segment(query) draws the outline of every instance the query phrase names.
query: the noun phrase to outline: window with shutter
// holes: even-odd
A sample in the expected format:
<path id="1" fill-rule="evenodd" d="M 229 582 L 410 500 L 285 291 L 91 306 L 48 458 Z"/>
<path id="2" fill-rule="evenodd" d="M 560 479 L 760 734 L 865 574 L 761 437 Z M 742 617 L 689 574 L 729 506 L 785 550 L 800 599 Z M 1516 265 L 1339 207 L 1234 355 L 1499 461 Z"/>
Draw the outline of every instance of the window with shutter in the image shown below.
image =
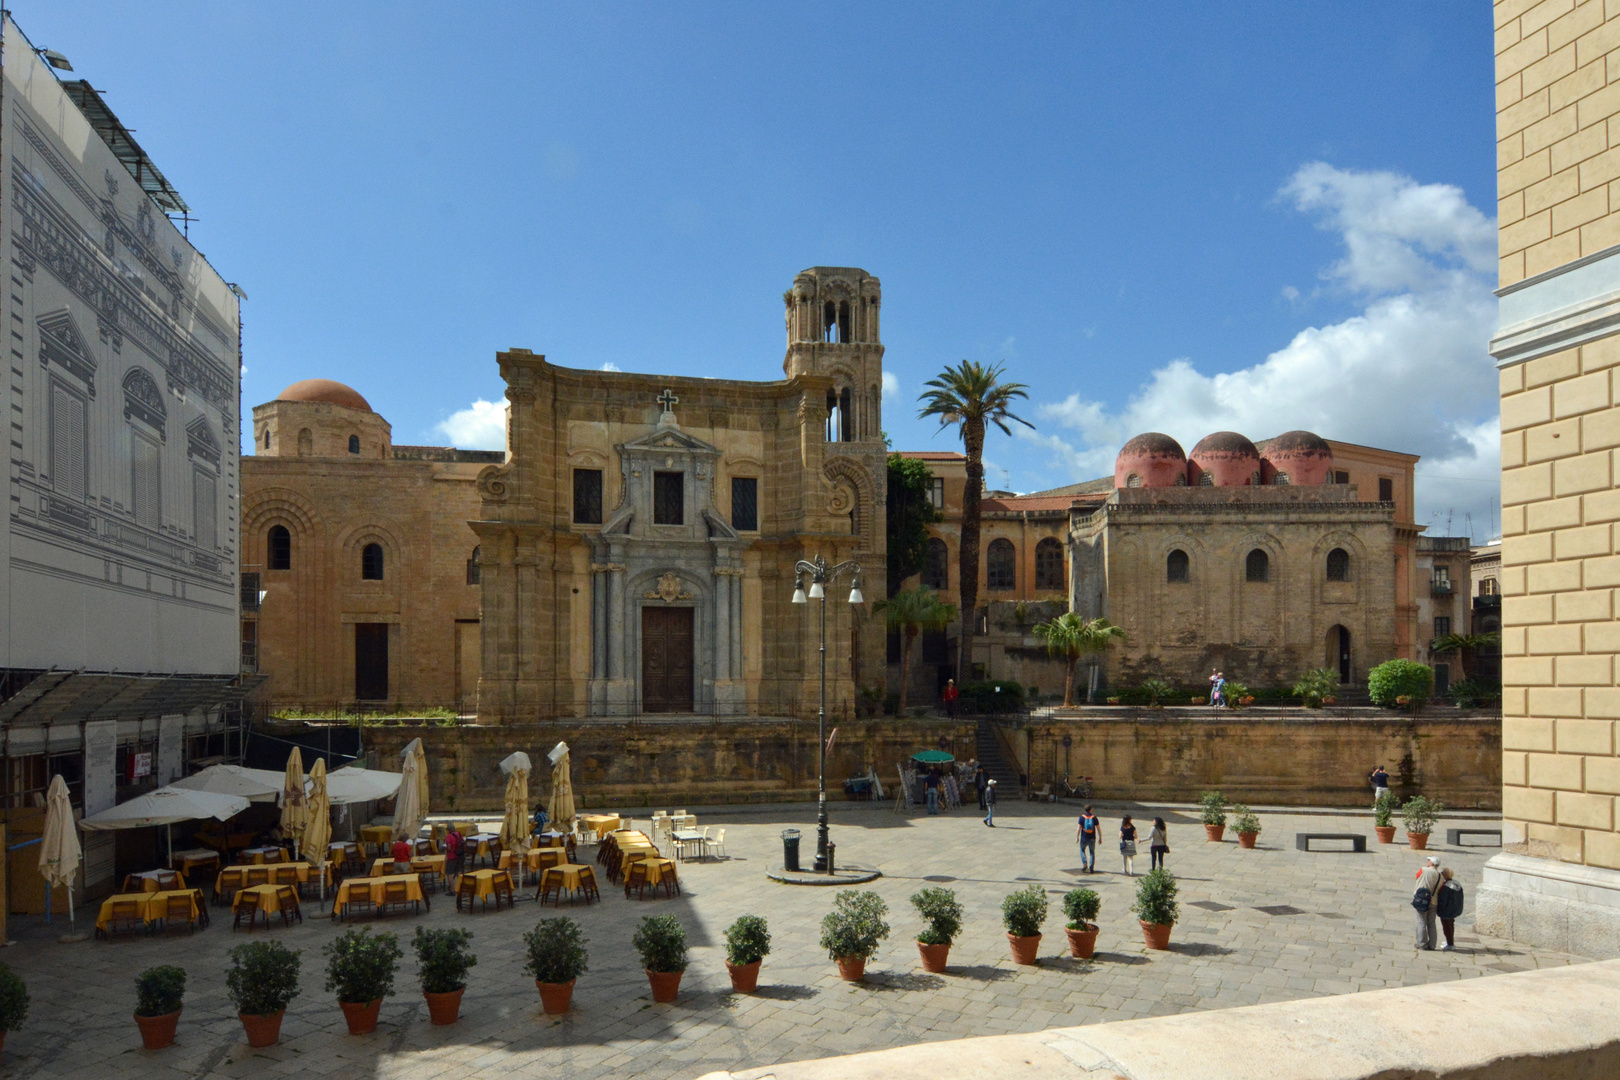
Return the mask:
<path id="1" fill-rule="evenodd" d="M 207 550 L 214 550 L 217 540 L 217 481 L 213 475 L 200 469 L 193 472 L 193 515 L 195 542 L 198 547 Z"/>
<path id="2" fill-rule="evenodd" d="M 58 384 L 52 387 L 51 412 L 51 464 L 53 488 L 58 494 L 81 498 L 87 493 L 86 458 L 86 408 L 84 400 Z"/>
<path id="3" fill-rule="evenodd" d="M 132 493 L 132 509 L 137 523 L 150 528 L 158 528 L 161 524 L 161 462 L 160 449 L 156 442 L 137 431 L 131 431 Z"/>

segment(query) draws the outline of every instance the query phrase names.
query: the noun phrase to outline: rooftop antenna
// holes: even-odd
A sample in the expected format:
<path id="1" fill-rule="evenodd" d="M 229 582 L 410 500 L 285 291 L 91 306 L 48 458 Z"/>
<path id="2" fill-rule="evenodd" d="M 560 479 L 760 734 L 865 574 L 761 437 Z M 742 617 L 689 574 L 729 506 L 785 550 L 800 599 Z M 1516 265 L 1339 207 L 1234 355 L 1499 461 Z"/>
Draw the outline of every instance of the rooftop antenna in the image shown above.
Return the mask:
<path id="1" fill-rule="evenodd" d="M 1474 536 L 1474 527 L 1472 523 L 1471 512 L 1467 512 L 1465 515 L 1465 521 L 1467 525 L 1468 533 L 1471 544 Z"/>

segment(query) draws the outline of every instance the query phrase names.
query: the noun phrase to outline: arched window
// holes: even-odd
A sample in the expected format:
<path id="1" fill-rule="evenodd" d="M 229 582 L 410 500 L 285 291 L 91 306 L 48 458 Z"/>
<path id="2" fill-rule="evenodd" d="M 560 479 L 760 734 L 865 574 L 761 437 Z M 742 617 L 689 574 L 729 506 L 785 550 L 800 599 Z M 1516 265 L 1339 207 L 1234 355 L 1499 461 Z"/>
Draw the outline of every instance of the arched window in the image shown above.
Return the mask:
<path id="1" fill-rule="evenodd" d="M 475 546 L 466 564 L 466 585 L 481 585 L 481 546 Z"/>
<path id="2" fill-rule="evenodd" d="M 1198 486 L 1214 486 L 1213 473 L 1206 471 L 1200 473 L 1198 480 Z"/>
<path id="3" fill-rule="evenodd" d="M 358 455 L 360 452 L 360 441 L 358 435 L 350 435 L 348 441 L 348 450 L 350 454 Z"/>
<path id="4" fill-rule="evenodd" d="M 291 539 L 289 530 L 284 525 L 276 525 L 269 528 L 267 540 L 267 561 L 269 570 L 291 570 Z"/>
<path id="5" fill-rule="evenodd" d="M 1037 545 L 1035 556 L 1035 587 L 1039 590 L 1062 590 L 1065 586 L 1064 548 L 1061 542 L 1049 537 L 1041 540 Z"/>
<path id="6" fill-rule="evenodd" d="M 267 450 L 271 448 L 271 441 L 272 437 L 271 430 L 267 428 L 264 434 L 264 448 Z"/>
<path id="7" fill-rule="evenodd" d="M 376 543 L 367 543 L 362 550 L 362 572 L 361 576 L 363 580 L 384 580 L 384 555 L 382 547 Z"/>
<path id="8" fill-rule="evenodd" d="M 1326 564 L 1326 576 L 1329 581 L 1350 581 L 1350 556 L 1343 548 L 1334 548 L 1328 554 Z"/>
<path id="9" fill-rule="evenodd" d="M 948 549 L 946 544 L 938 538 L 929 538 L 925 561 L 921 576 L 921 583 L 931 589 L 944 590 L 948 588 Z"/>
<path id="10" fill-rule="evenodd" d="M 1263 550 L 1257 548 L 1251 551 L 1246 558 L 1246 580 L 1250 582 L 1265 582 L 1269 580 L 1269 558 Z"/>
<path id="11" fill-rule="evenodd" d="M 987 550 L 987 566 L 986 581 L 988 589 L 994 591 L 1010 591 L 1016 589 L 1016 550 L 1012 542 L 1004 538 L 999 538 L 991 542 Z"/>
<path id="12" fill-rule="evenodd" d="M 1190 562 L 1189 557 L 1185 551 L 1176 548 L 1169 553 L 1166 560 L 1166 580 L 1170 582 L 1186 582 L 1190 580 Z"/>
<path id="13" fill-rule="evenodd" d="M 310 429 L 304 428 L 299 431 L 297 438 L 297 456 L 302 457 L 313 456 L 313 437 Z"/>
<path id="14" fill-rule="evenodd" d="M 1284 471 L 1279 471 L 1274 475 L 1273 484 L 1277 486 L 1288 486 L 1291 482 L 1290 475 Z"/>
<path id="15" fill-rule="evenodd" d="M 1139 488 L 1143 486 L 1143 482 L 1140 476 L 1136 473 L 1132 473 L 1127 476 L 1125 486 L 1128 488 Z"/>

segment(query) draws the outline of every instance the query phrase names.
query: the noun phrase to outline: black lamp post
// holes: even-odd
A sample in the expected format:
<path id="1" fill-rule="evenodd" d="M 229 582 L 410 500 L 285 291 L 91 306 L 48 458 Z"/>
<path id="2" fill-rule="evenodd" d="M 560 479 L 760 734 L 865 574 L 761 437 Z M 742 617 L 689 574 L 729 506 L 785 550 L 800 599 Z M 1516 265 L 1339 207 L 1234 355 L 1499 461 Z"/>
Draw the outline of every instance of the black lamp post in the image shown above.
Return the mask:
<path id="1" fill-rule="evenodd" d="M 825 777 L 826 734 L 825 729 L 826 707 L 826 604 L 825 585 L 841 573 L 850 572 L 854 578 L 848 600 L 851 605 L 864 603 L 860 582 L 861 567 L 852 559 L 829 567 L 818 553 L 813 562 L 799 559 L 795 567 L 795 590 L 791 601 L 796 604 L 807 603 L 807 598 L 821 600 L 820 625 L 820 690 L 818 712 L 818 835 L 814 867 L 817 872 L 826 872 L 828 868 L 828 826 Z M 805 575 L 809 575 L 811 584 L 807 595 L 803 581 Z"/>

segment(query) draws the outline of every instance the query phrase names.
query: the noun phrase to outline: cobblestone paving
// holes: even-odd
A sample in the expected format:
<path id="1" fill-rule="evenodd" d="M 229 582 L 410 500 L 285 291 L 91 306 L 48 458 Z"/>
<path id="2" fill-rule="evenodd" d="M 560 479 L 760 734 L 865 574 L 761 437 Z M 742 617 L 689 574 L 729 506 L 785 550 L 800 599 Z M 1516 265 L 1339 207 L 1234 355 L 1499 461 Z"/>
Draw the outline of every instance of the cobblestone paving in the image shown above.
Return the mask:
<path id="1" fill-rule="evenodd" d="M 450 897 L 437 899 L 430 914 L 371 920 L 406 937 L 417 924 L 473 928 L 477 956 L 459 1025 L 431 1028 L 416 985 L 411 951 L 375 1035 L 351 1037 L 324 983 L 321 946 L 340 931 L 309 900 L 304 924 L 268 934 L 303 951 L 303 992 L 287 1013 L 281 1045 L 261 1052 L 249 1049 L 223 989 L 227 949 L 249 938 L 218 915 L 211 929 L 188 936 L 63 945 L 35 919 L 14 919 L 15 945 L 0 956 L 27 979 L 33 1004 L 28 1023 L 4 1042 L 7 1077 L 312 1077 L 489 1080 L 519 1076 L 670 1078 L 964 1036 L 1022 1031 L 1440 981 L 1579 961 L 1475 937 L 1471 898 L 1490 850 L 1440 849 L 1471 894 L 1456 953 L 1414 953 L 1409 902 L 1417 854 L 1373 842 L 1370 820 L 1267 813 L 1259 850 L 1206 842 L 1193 815 L 1172 813 L 1170 868 L 1182 881 L 1182 913 L 1168 954 L 1145 951 L 1114 844 L 1104 843 L 1099 874 L 1080 877 L 1069 806 L 1004 805 L 993 831 L 969 808 L 932 818 L 837 803 L 833 822 L 840 861 L 876 863 L 886 875 L 872 885 L 888 902 L 893 933 L 869 966 L 866 985 L 843 984 L 817 943 L 819 921 L 832 902 L 831 890 L 771 884 L 764 871 L 780 861 L 779 829 L 797 825 L 813 843 L 812 809 L 801 806 L 701 815 L 701 824 L 725 825 L 729 860 L 683 866 L 684 898 L 636 901 L 605 888 L 604 903 L 574 910 L 590 939 L 591 969 L 577 984 L 572 1013 L 545 1018 L 522 967 L 520 934 L 543 915 L 531 901 L 499 914 L 457 914 Z M 655 1006 L 629 940 L 640 915 L 669 912 L 682 919 L 694 949 L 678 1003 Z M 177 1046 L 162 1052 L 142 1051 L 133 1019 L 133 976 L 147 966 L 168 962 L 186 966 L 191 980 Z M 905 898 L 931 883 L 955 888 L 968 914 L 945 976 L 922 973 L 913 939 L 920 926 Z M 1032 881 L 1046 886 L 1054 902 L 1037 968 L 1012 965 L 999 916 L 1000 898 Z M 745 911 L 768 917 L 774 940 L 757 996 L 732 995 L 722 961 L 724 927 Z M 1082 880 L 1104 897 L 1097 956 L 1091 963 L 1066 959 L 1058 896 Z M 1366 832 L 1371 850 L 1365 855 L 1296 852 L 1295 830 Z M 1278 904 L 1298 911 L 1270 915 L 1258 909 Z M 1111 838 L 1119 811 L 1103 816 Z"/>

